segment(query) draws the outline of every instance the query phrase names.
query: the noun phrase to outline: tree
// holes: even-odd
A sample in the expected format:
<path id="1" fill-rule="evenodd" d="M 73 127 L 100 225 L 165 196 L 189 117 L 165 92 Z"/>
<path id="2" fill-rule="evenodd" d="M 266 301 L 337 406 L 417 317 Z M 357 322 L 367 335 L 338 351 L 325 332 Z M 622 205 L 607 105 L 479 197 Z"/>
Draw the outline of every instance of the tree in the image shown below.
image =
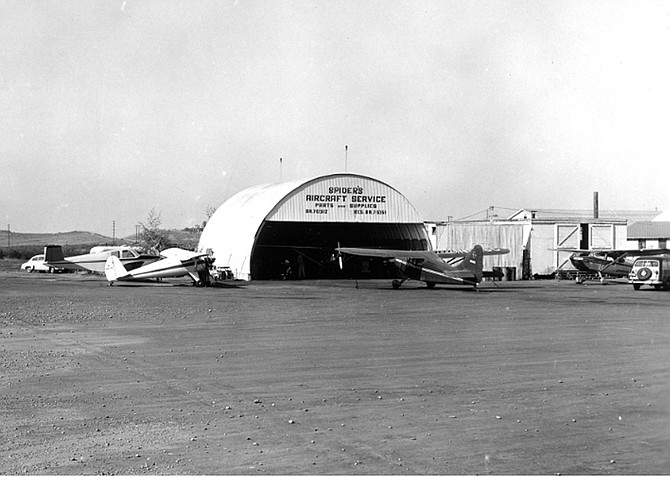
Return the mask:
<path id="1" fill-rule="evenodd" d="M 202 229 L 204 229 L 208 222 L 217 210 L 216 208 L 210 205 L 208 205 L 205 210 L 206 218 L 207 219 L 202 222 Z"/>
<path id="2" fill-rule="evenodd" d="M 141 247 L 146 251 L 159 252 L 163 249 L 166 243 L 166 232 L 160 228 L 162 221 L 160 211 L 156 211 L 155 206 L 148 214 L 146 222 L 139 222 L 142 228 L 142 232 L 140 242 Z"/>

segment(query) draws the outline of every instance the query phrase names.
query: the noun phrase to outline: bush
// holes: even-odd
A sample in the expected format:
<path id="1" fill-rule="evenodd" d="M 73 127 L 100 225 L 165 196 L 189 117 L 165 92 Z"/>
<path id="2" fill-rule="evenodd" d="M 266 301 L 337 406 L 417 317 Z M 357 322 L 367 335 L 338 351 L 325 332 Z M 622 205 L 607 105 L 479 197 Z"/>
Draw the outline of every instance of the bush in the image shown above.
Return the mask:
<path id="1" fill-rule="evenodd" d="M 27 261 L 33 256 L 44 253 L 44 246 L 40 245 L 18 245 L 20 246 L 4 247 L 0 248 L 0 259 L 15 259 Z M 98 244 L 81 244 L 79 245 L 67 245 L 63 246 L 63 251 L 64 257 L 79 255 L 89 253 L 91 248 Z"/>
<path id="2" fill-rule="evenodd" d="M 27 260 L 33 256 L 39 254 L 43 252 L 43 247 L 32 245 L 25 245 L 27 246 L 22 246 L 4 247 L 0 249 L 0 258 Z"/>

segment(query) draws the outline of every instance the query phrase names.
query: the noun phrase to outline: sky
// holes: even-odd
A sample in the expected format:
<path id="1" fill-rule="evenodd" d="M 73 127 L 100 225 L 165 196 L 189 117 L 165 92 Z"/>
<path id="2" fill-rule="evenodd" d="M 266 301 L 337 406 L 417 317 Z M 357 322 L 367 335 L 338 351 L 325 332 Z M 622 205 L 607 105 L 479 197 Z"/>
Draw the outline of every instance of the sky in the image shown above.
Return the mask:
<path id="1" fill-rule="evenodd" d="M 427 221 L 464 217 L 493 206 L 506 209 L 591 209 L 595 190 L 602 210 L 664 210 L 670 207 L 670 2 L 664 1 L 382 0 L 134 1 L 0 1 L 0 217 L 16 232 L 90 231 L 120 237 L 135 234 L 135 224 L 146 221 L 151 210 L 160 213 L 163 228 L 182 228 L 202 223 L 209 208 L 216 208 L 239 191 L 255 185 L 346 172 L 370 176 L 397 188 Z"/>

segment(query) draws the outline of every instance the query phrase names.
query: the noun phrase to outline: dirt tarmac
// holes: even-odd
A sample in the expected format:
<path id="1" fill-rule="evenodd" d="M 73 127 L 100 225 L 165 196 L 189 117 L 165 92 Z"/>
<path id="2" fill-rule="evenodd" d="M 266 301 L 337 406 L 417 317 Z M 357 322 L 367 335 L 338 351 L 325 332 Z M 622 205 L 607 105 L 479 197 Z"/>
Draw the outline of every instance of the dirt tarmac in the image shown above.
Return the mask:
<path id="1" fill-rule="evenodd" d="M 670 292 L 634 291 L 630 285 L 542 281 L 485 283 L 480 291 L 409 284 L 395 292 L 387 281 L 354 281 L 259 282 L 240 288 L 194 288 L 181 278 L 158 284 L 107 285 L 103 277 L 77 274 L 55 275 L 5 271 L 0 273 L 0 474 L 668 474 L 670 470 Z"/>

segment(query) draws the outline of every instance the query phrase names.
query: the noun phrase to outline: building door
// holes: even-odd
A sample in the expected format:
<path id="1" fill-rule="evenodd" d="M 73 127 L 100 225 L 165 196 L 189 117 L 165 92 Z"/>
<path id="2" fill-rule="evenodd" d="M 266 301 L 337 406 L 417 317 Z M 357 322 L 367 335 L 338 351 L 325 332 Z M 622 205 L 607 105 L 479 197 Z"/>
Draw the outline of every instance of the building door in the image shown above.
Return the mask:
<path id="1" fill-rule="evenodd" d="M 590 224 L 588 231 L 589 235 L 588 239 L 589 249 L 610 250 L 614 249 L 615 241 L 615 231 L 614 224 Z"/>
<path id="2" fill-rule="evenodd" d="M 580 249 L 581 241 L 581 224 L 555 224 L 555 248 L 557 249 L 555 252 L 555 265 L 557 270 L 567 267 L 572 269 L 572 266 L 569 260 L 574 250 Z"/>

